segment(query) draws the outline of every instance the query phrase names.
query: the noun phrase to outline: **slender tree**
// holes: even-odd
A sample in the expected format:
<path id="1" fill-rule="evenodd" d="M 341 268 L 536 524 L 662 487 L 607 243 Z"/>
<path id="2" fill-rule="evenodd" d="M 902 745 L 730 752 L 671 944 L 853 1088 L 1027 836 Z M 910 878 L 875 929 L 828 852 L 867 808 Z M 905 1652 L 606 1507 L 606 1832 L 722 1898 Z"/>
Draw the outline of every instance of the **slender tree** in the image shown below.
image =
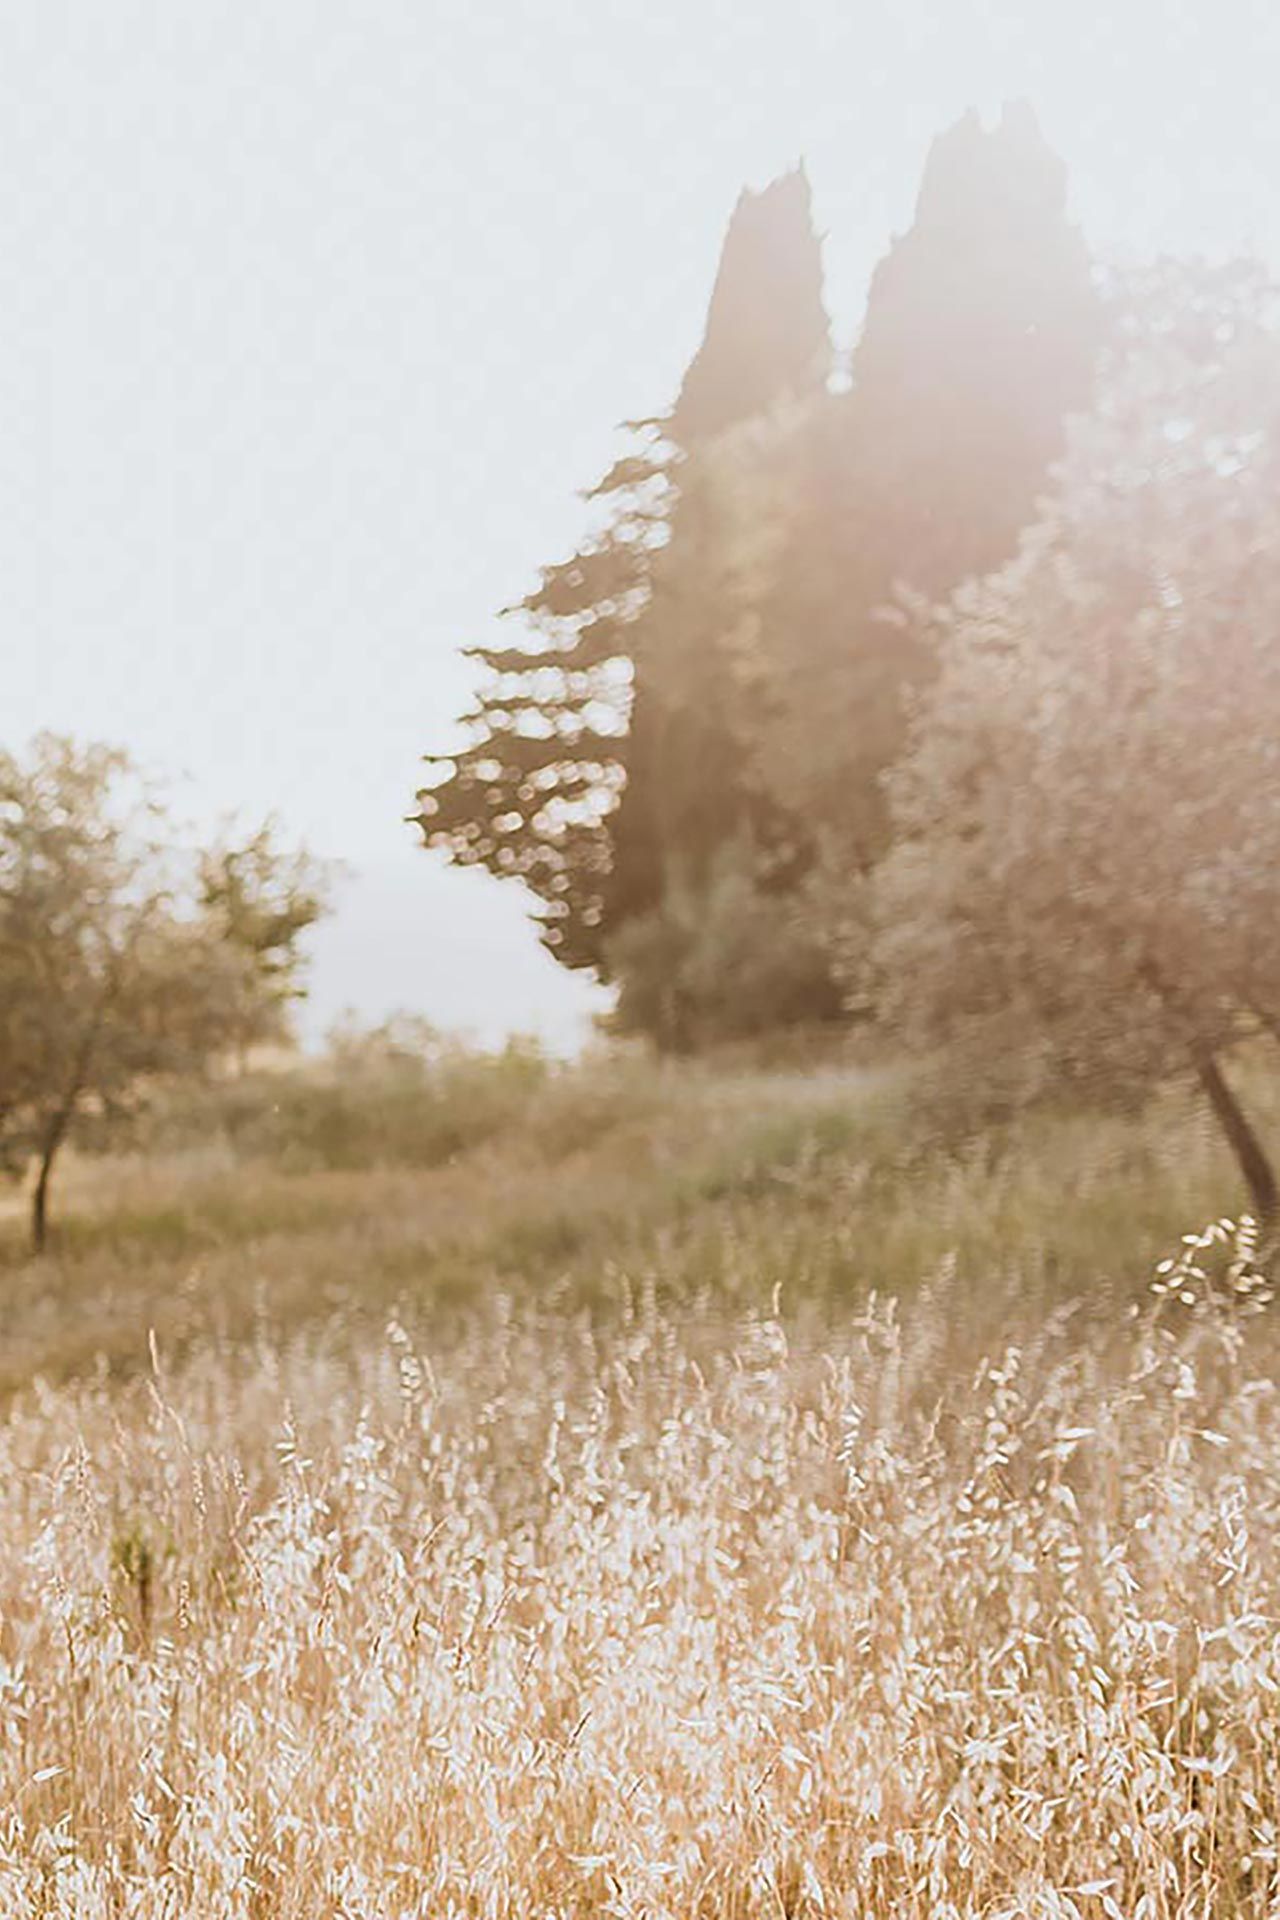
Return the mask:
<path id="1" fill-rule="evenodd" d="M 925 166 L 913 223 L 877 267 L 852 365 L 852 388 L 813 413 L 805 431 L 779 449 L 787 539 L 757 634 L 772 689 L 771 718 L 758 743 L 763 778 L 845 870 L 868 871 L 888 843 L 883 775 L 902 749 L 908 696 L 928 678 L 932 663 L 915 627 L 883 616 L 903 587 L 932 600 L 1011 557 L 1063 448 L 1067 419 L 1089 402 L 1103 327 L 1086 246 L 1067 218 L 1065 168 L 1042 139 L 1029 107 L 1013 105 L 990 132 L 971 113 L 934 141 Z"/>
<path id="2" fill-rule="evenodd" d="M 298 939 L 322 908 L 317 872 L 304 861 L 280 855 L 265 832 L 240 849 L 193 861 L 157 798 L 118 751 L 43 735 L 25 758 L 0 753 L 0 1162 L 15 1174 L 34 1167 L 31 1226 L 36 1251 L 46 1244 L 53 1172 L 60 1152 L 81 1122 L 107 1130 L 161 1078 L 196 1073 L 243 1042 L 248 1029 L 258 1038 L 281 1032 L 288 1002 L 300 990 Z"/>
<path id="3" fill-rule="evenodd" d="M 647 601 L 654 549 L 663 537 L 670 493 L 665 452 L 649 428 L 641 450 L 621 461 L 596 491 L 611 511 L 607 524 L 570 559 L 545 570 L 539 586 L 507 614 L 522 618 L 526 633 L 508 646 L 468 649 L 486 677 L 475 706 L 460 722 L 464 741 L 451 752 L 427 756 L 435 778 L 418 795 L 417 823 L 428 847 L 444 851 L 453 863 L 522 882 L 534 899 L 545 946 L 568 968 L 601 968 L 612 867 L 609 821 L 626 779 L 635 625 Z"/>
<path id="4" fill-rule="evenodd" d="M 824 388 L 832 367 L 830 324 L 825 304 L 820 244 L 814 230 L 810 185 L 803 165 L 775 180 L 760 193 L 744 190 L 729 222 L 710 302 L 703 340 L 688 369 L 668 423 L 669 438 L 685 451 L 696 450 L 746 420 L 765 417 L 783 403 L 804 401 Z"/>
<path id="5" fill-rule="evenodd" d="M 669 415 L 634 427 L 635 445 L 594 492 L 605 523 L 572 559 L 546 570 L 538 587 L 516 609 L 527 635 L 509 647 L 472 650 L 488 678 L 456 752 L 431 757 L 439 776 L 420 794 L 417 820 L 427 842 L 460 863 L 521 880 L 535 897 L 545 943 L 562 963 L 609 975 L 609 942 L 621 926 L 659 906 L 675 869 L 701 868 L 723 841 L 738 833 L 752 804 L 741 780 L 746 751 L 727 722 L 719 588 L 725 563 L 717 551 L 716 483 L 701 467 L 741 423 L 820 391 L 832 356 L 807 179 L 799 169 L 757 194 L 743 193 L 729 225 L 702 342 Z"/>

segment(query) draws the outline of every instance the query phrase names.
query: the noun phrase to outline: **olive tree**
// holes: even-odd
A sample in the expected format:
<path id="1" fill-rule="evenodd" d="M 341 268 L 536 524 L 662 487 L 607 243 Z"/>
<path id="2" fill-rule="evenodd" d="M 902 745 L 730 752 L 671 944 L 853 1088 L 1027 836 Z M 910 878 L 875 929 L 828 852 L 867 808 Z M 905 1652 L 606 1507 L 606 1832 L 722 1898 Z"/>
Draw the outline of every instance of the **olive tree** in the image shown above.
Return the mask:
<path id="1" fill-rule="evenodd" d="M 200 1072 L 246 1040 L 285 1032 L 289 1002 L 301 991 L 299 937 L 322 910 L 317 871 L 302 856 L 278 854 L 268 829 L 241 847 L 189 849 L 164 804 L 120 751 L 45 734 L 22 757 L 0 752 L 0 1162 L 17 1175 L 35 1165 L 31 1227 L 36 1251 L 46 1244 L 51 1179 L 57 1155 L 79 1122 L 108 1130 L 160 1079 Z"/>
<path id="2" fill-rule="evenodd" d="M 1133 309 L 1130 347 L 1116 360 L 1096 414 L 1078 424 L 1054 494 L 1009 567 L 962 590 L 933 621 L 939 673 L 916 717 L 913 747 L 889 782 L 896 843 L 875 884 L 878 952 L 892 1014 L 907 1033 L 946 1036 L 960 1047 L 966 1072 L 994 1082 L 1016 1061 L 1024 1092 L 1076 1085 L 1096 1094 L 1139 1094 L 1179 1069 L 1195 1074 L 1237 1158 L 1256 1214 L 1274 1223 L 1278 1190 L 1270 1159 L 1223 1066 L 1234 1046 L 1280 1014 L 1280 425 L 1280 350 L 1266 290 L 1246 271 L 1189 277 L 1158 274 Z"/>

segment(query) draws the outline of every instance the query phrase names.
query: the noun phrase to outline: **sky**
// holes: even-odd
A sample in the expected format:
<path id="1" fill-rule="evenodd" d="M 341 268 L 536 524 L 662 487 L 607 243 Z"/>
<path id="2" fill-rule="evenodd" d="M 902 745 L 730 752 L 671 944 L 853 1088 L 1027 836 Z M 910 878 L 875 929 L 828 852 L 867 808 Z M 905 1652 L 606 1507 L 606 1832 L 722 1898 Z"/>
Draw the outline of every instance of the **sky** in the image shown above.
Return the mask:
<path id="1" fill-rule="evenodd" d="M 581 493 L 617 452 L 616 423 L 666 406 L 698 341 L 724 226 L 738 193 L 805 158 L 825 239 L 829 301 L 841 341 L 853 338 L 873 264 L 908 223 L 929 139 L 966 110 L 1026 96 L 1070 169 L 1073 209 L 1097 250 L 1118 255 L 1251 249 L 1280 262 L 1280 11 L 1267 0 L 1115 0 L 1105 7 L 1007 0 L 275 0 L 0 0 L 0 650 L 0 742 L 17 748 L 41 727 L 120 742 L 175 781 L 183 810 L 202 821 L 277 814 L 287 834 L 345 865 L 334 916 L 317 937 L 308 1028 L 315 1035 L 346 1006 L 368 1021 L 404 1007 L 491 1041 L 514 1029 L 572 1045 L 602 996 L 540 951 L 519 891 L 425 854 L 404 822 L 428 748 L 448 748 L 475 682 L 459 647 L 495 638 L 495 613 L 573 546 L 585 522 Z"/>

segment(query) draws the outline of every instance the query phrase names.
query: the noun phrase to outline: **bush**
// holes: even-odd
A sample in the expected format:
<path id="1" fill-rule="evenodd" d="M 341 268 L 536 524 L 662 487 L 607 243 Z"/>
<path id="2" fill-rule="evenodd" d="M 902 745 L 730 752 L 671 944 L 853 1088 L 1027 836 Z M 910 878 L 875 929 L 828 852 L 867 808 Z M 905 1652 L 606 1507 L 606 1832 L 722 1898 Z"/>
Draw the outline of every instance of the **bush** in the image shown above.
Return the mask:
<path id="1" fill-rule="evenodd" d="M 618 1031 L 650 1034 L 664 1050 L 682 1052 L 838 1017 L 843 1007 L 825 945 L 795 896 L 771 892 L 761 881 L 748 848 L 726 848 L 703 888 L 686 883 L 672 887 L 660 907 L 625 926 L 610 946 L 610 963 L 620 988 L 615 1023 Z"/>
<path id="2" fill-rule="evenodd" d="M 620 1048 L 565 1062 L 549 1057 L 535 1040 L 518 1036 L 496 1050 L 482 1049 L 401 1015 L 371 1030 L 345 1024 L 334 1031 L 320 1058 L 298 1058 L 158 1097 L 136 1121 L 129 1145 L 143 1155 L 185 1153 L 217 1143 L 237 1161 L 267 1163 L 287 1172 L 433 1167 L 499 1140 L 552 1163 L 568 1158 L 622 1125 L 649 1120 L 664 1096 L 664 1077 L 646 1053 Z"/>
<path id="3" fill-rule="evenodd" d="M 556 1069 L 534 1041 L 516 1038 L 495 1052 L 474 1049 L 458 1039 L 442 1037 L 424 1023 L 399 1017 L 367 1032 L 348 1025 L 335 1031 L 324 1056 L 209 1084 L 194 1098 L 153 1108 L 136 1143 L 143 1148 L 181 1147 L 219 1135 L 238 1158 L 270 1161 L 290 1170 L 432 1167 L 524 1123 L 532 1100 Z"/>

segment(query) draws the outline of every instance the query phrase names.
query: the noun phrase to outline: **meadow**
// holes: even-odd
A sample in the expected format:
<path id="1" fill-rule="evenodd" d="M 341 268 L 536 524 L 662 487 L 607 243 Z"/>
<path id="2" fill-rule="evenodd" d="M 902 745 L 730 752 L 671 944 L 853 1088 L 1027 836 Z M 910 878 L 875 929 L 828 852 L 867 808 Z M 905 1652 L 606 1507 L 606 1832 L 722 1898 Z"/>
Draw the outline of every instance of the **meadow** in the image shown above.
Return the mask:
<path id="1" fill-rule="evenodd" d="M 1142 1116 L 1052 1115 L 958 1140 L 933 1123 L 915 1076 L 862 1059 L 662 1065 L 624 1054 L 557 1069 L 517 1052 L 494 1060 L 452 1059 L 403 1099 L 245 1085 L 138 1138 L 131 1153 L 68 1168 L 53 1252 L 30 1261 L 17 1216 L 0 1224 L 6 1309 L 0 1444 L 0 1910 L 7 1916 L 391 1920 L 436 1916 L 1139 1916 L 1265 1915 L 1280 1911 L 1280 1498 L 1275 1311 L 1247 1235 L 1222 1225 L 1184 1245 L 1180 1235 L 1239 1209 L 1233 1171 L 1192 1100 L 1176 1088 Z M 1274 1117 L 1276 1089 L 1258 1061 L 1251 1090 Z"/>

